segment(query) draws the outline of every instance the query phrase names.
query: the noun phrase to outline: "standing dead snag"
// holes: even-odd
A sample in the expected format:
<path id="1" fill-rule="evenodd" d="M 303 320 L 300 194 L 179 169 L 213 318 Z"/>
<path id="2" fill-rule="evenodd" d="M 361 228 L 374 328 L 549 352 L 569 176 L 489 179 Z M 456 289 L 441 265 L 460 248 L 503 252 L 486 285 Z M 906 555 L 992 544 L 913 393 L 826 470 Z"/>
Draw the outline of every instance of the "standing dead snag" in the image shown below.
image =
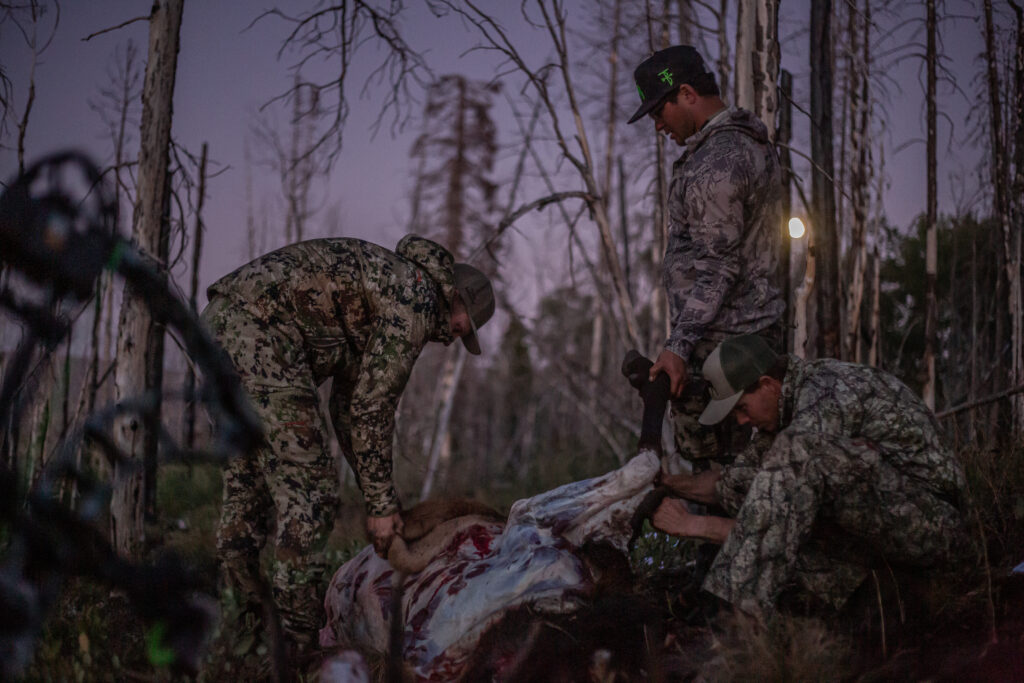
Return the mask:
<path id="1" fill-rule="evenodd" d="M 150 22 L 150 41 L 143 95 L 137 199 L 134 212 L 132 236 L 141 251 L 151 257 L 160 269 L 166 267 L 169 233 L 169 154 L 174 90 L 183 0 L 164 0 L 154 4 Z M 137 290 L 127 287 L 120 314 L 115 375 L 115 395 L 117 400 L 150 392 L 156 400 L 161 392 L 164 328 L 154 321 Z M 138 552 L 143 542 L 144 477 L 135 465 L 117 464 L 114 470 L 114 489 L 111 504 L 111 536 L 118 552 L 131 556 Z M 120 422 L 115 434 L 118 446 L 134 460 L 149 460 L 154 463 L 158 446 L 155 423 L 128 416 Z"/>

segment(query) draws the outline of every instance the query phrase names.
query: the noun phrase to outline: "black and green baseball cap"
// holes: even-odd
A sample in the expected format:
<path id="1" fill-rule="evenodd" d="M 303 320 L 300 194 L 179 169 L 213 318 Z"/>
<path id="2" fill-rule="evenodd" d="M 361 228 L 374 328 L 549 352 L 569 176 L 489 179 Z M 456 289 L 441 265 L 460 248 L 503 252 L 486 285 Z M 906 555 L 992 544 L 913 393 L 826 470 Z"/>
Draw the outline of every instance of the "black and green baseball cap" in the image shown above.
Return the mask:
<path id="1" fill-rule="evenodd" d="M 731 411 L 748 387 L 752 385 L 774 365 L 778 356 L 763 338 L 757 335 L 750 334 L 737 336 L 726 339 L 717 346 L 706 359 L 702 367 L 703 378 L 710 383 L 711 400 L 699 418 L 700 424 L 713 425 L 723 420 Z"/>
<path id="2" fill-rule="evenodd" d="M 634 78 L 641 101 L 641 105 L 628 122 L 632 124 L 656 108 L 681 85 L 698 76 L 709 73 L 702 58 L 694 47 L 686 45 L 677 45 L 656 52 L 638 66 L 634 72 Z"/>

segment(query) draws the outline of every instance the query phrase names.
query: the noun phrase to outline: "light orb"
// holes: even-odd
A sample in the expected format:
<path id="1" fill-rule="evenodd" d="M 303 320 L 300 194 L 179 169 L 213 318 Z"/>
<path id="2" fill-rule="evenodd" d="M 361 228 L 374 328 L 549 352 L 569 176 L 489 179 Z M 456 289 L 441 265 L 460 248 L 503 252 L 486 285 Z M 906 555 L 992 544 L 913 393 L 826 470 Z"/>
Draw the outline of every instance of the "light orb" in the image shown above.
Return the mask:
<path id="1" fill-rule="evenodd" d="M 797 217 L 792 217 L 788 223 L 788 227 L 791 238 L 798 239 L 804 237 L 806 230 L 803 221 Z"/>

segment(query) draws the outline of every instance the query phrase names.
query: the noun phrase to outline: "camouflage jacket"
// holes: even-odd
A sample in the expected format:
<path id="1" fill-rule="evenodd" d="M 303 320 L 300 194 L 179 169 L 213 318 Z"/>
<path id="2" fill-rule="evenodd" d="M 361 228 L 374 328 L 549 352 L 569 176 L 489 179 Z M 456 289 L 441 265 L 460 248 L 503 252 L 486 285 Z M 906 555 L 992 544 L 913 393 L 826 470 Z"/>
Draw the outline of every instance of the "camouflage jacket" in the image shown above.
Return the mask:
<path id="1" fill-rule="evenodd" d="M 790 355 L 788 368 L 782 386 L 779 408 L 779 432 L 800 433 L 824 433 L 866 441 L 877 449 L 882 459 L 910 481 L 960 509 L 965 504 L 966 480 L 962 467 L 942 438 L 937 420 L 917 395 L 895 377 L 877 368 L 830 359 L 805 361 Z M 757 433 L 751 443 L 724 472 L 715 489 L 723 507 L 732 515 L 736 515 L 743 503 L 751 482 L 763 463 L 772 459 L 775 434 Z"/>
<path id="2" fill-rule="evenodd" d="M 780 318 L 785 307 L 778 284 L 778 267 L 781 242 L 781 178 L 777 158 L 763 122 L 746 110 L 731 108 L 713 117 L 702 129 L 687 139 L 683 155 L 674 163 L 669 198 L 669 234 L 662 272 L 670 306 L 671 328 L 665 347 L 688 362 L 698 340 L 720 341 L 732 335 L 762 331 Z"/>
<path id="3" fill-rule="evenodd" d="M 301 336 L 315 385 L 334 377 L 331 411 L 335 427 L 365 498 L 368 515 L 383 516 L 397 510 L 397 497 L 392 480 L 392 443 L 395 410 L 419 353 L 428 341 L 451 342 L 450 307 L 454 294 L 454 259 L 449 251 L 429 240 L 409 234 L 398 243 L 395 252 L 358 239 L 317 239 L 294 244 L 270 253 L 242 267 L 213 284 L 208 291 L 210 298 L 217 295 L 229 297 L 255 318 L 271 326 L 288 326 Z"/>

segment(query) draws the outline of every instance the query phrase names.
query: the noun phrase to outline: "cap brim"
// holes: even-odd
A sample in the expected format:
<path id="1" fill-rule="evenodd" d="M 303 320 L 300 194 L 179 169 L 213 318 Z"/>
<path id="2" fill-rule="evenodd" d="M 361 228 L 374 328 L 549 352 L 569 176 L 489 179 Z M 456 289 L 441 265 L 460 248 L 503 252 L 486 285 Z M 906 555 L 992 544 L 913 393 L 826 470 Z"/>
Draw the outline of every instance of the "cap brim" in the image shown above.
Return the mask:
<path id="1" fill-rule="evenodd" d="M 654 109 L 657 104 L 657 101 L 649 101 L 642 104 L 639 108 L 628 121 L 627 124 L 632 124 L 647 115 L 650 111 Z"/>
<path id="2" fill-rule="evenodd" d="M 709 426 L 717 424 L 727 417 L 735 405 L 743 395 L 742 391 L 725 398 L 711 401 L 709 403 L 698 419 L 699 423 L 703 425 Z"/>
<path id="3" fill-rule="evenodd" d="M 471 315 L 469 315 L 467 310 L 467 317 L 470 323 L 471 331 L 461 337 L 462 343 L 469 353 L 476 355 L 481 355 L 482 352 L 477 334 L 478 330 L 477 326 Z M 459 296 L 464 298 L 461 292 Z"/>
<path id="4" fill-rule="evenodd" d="M 632 124 L 652 111 L 656 109 L 672 95 L 676 90 L 674 87 L 656 99 L 649 100 L 641 105 L 627 123 Z"/>

